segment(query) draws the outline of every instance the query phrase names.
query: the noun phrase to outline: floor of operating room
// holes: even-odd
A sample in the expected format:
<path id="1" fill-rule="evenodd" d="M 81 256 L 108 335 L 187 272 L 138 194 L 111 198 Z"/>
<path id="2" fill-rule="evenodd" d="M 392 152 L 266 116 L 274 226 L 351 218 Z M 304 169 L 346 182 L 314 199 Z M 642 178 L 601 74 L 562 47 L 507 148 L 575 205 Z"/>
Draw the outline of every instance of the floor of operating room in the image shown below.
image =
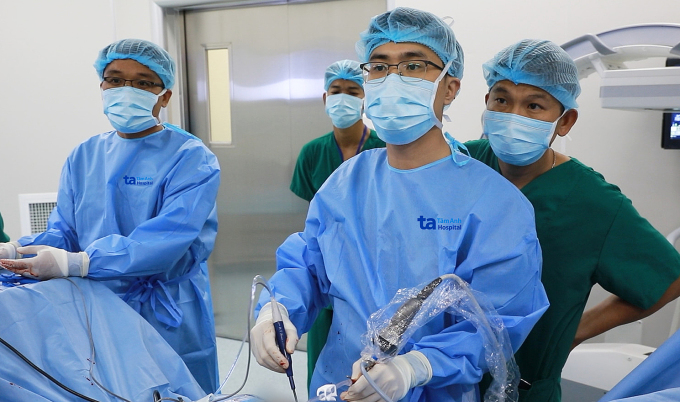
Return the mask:
<path id="1" fill-rule="evenodd" d="M 247 382 L 239 394 L 248 394 L 257 396 L 268 401 L 284 402 L 294 400 L 287 378 L 285 374 L 275 373 L 261 366 L 252 358 Z M 218 337 L 217 341 L 220 381 L 224 380 L 236 356 L 242 341 Z M 293 369 L 297 395 L 300 402 L 308 400 L 307 383 L 307 353 L 298 349 L 293 355 Z M 245 376 L 248 353 L 247 344 L 245 344 L 240 359 L 223 391 L 223 395 L 234 392 L 242 383 Z"/>

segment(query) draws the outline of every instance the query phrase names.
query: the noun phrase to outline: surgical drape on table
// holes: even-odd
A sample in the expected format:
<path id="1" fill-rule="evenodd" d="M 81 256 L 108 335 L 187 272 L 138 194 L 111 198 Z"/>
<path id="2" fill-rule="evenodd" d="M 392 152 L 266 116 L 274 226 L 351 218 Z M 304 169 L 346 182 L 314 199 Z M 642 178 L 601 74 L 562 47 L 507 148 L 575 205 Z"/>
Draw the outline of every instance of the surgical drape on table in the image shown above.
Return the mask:
<path id="1" fill-rule="evenodd" d="M 182 397 L 197 400 L 205 394 L 177 353 L 165 342 L 154 328 L 105 286 L 99 282 L 80 278 L 70 278 L 45 281 L 14 287 L 0 286 L 0 337 L 53 377 L 75 391 L 100 401 L 120 401 L 97 386 L 95 380 L 113 392 L 134 401 L 151 401 L 153 391 L 158 390 L 163 397 Z M 74 396 L 53 384 L 4 346 L 0 346 L 0 401 L 40 401 L 61 402 L 74 401 Z M 88 322 L 96 354 L 91 377 L 89 372 L 91 355 Z"/>

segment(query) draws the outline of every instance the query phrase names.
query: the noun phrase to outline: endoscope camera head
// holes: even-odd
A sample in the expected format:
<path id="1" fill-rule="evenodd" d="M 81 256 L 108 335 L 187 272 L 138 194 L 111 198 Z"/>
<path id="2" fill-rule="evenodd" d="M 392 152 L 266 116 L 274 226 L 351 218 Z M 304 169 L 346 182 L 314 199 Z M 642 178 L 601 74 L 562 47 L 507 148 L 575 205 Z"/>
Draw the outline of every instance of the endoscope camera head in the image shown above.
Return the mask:
<path id="1" fill-rule="evenodd" d="M 442 277 L 438 277 L 424 287 L 419 293 L 402 304 L 390 320 L 389 324 L 379 332 L 377 339 L 373 339 L 373 343 L 378 345 L 381 351 L 387 355 L 392 357 L 397 355 L 401 338 L 408 328 L 414 318 L 425 301 L 442 281 Z"/>

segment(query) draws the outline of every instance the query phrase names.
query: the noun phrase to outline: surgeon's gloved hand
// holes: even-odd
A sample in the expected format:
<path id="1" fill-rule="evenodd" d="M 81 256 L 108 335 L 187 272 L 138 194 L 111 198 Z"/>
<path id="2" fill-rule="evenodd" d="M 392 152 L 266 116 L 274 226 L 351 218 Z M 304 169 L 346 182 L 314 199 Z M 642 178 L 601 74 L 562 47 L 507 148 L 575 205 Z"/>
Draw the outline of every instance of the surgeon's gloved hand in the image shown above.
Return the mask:
<path id="1" fill-rule="evenodd" d="M 424 385 L 432 379 L 432 369 L 428 359 L 421 352 L 411 351 L 406 354 L 397 356 L 388 362 L 375 364 L 367 373 L 384 394 L 394 401 L 404 398 L 411 388 Z M 351 380 L 355 382 L 349 389 L 341 394 L 340 398 L 345 401 L 368 402 L 384 401 L 383 399 L 361 373 L 361 359 L 353 363 Z"/>
<path id="2" fill-rule="evenodd" d="M 0 259 L 18 259 L 22 258 L 22 254 L 18 253 L 16 249 L 22 246 L 17 242 L 13 241 L 14 242 L 0 243 Z"/>
<path id="3" fill-rule="evenodd" d="M 62 249 L 41 245 L 36 246 L 27 246 L 17 248 L 17 252 L 23 254 L 36 254 L 36 256 L 31 258 L 25 258 L 21 260 L 0 260 L 0 266 L 4 268 L 27 277 L 43 280 L 59 277 L 74 276 L 86 276 L 89 270 L 89 256 L 84 252 L 72 253 Z"/>
<path id="4" fill-rule="evenodd" d="M 273 324 L 271 302 L 263 306 L 260 312 L 255 325 L 250 332 L 250 341 L 253 354 L 260 365 L 273 371 L 283 373 L 289 364 L 285 356 L 280 352 L 275 340 L 275 332 Z M 289 319 L 287 309 L 279 303 L 277 303 L 283 321 L 286 334 L 286 349 L 289 354 L 293 354 L 299 339 L 296 327 Z"/>

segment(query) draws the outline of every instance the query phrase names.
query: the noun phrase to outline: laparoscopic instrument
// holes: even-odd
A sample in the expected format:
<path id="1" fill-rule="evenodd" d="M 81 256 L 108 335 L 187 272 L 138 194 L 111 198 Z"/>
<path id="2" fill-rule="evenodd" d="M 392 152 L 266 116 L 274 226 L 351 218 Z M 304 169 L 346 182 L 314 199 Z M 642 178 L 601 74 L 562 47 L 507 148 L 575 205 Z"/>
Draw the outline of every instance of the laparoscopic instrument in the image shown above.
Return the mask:
<path id="1" fill-rule="evenodd" d="M 425 301 L 433 292 L 443 279 L 438 277 L 423 288 L 413 297 L 410 298 L 400 306 L 390 319 L 388 325 L 377 332 L 376 336 L 372 337 L 372 343 L 378 346 L 379 350 L 384 354 L 383 360 L 391 359 L 397 355 L 400 349 L 399 341 L 407 330 Z M 310 401 L 334 401 L 339 392 L 338 390 L 351 385 L 351 380 L 347 380 L 337 384 L 330 384 L 320 387 L 317 391 L 317 397 Z M 362 372 L 368 382 L 385 401 L 389 402 L 391 401 L 373 381 L 367 374 L 378 362 L 379 358 L 373 354 L 370 359 L 364 358 L 361 368 Z"/>
<path id="2" fill-rule="evenodd" d="M 485 359 L 493 380 L 484 396 L 484 402 L 507 402 L 516 401 L 518 397 L 517 391 L 519 372 L 512 356 L 511 346 L 507 332 L 502 321 L 491 304 L 483 295 L 472 290 L 467 283 L 454 274 L 447 274 L 436 278 L 421 288 L 400 289 L 390 303 L 370 316 L 367 325 L 367 334 L 363 337 L 365 346 L 361 354 L 361 371 L 366 380 L 386 402 L 393 402 L 375 383 L 367 373 L 377 364 L 387 363 L 399 353 L 416 331 L 432 319 L 444 312 L 454 315 L 458 319 L 469 321 L 476 329 L 483 339 Z M 337 384 L 329 384 L 318 389 L 317 396 L 308 402 L 335 401 L 340 389 L 348 387 L 352 384 L 344 381 Z"/>
<path id="3" fill-rule="evenodd" d="M 388 325 L 378 333 L 377 338 L 374 340 L 385 355 L 392 357 L 396 356 L 399 350 L 399 339 L 401 339 L 425 301 L 442 281 L 442 277 L 438 277 L 423 288 L 414 296 L 401 305 L 391 318 Z M 371 360 L 372 363 L 369 368 L 373 366 L 377 361 Z"/>
<path id="4" fill-rule="evenodd" d="M 374 354 L 369 357 L 364 356 L 362 363 L 362 373 L 368 382 L 385 401 L 391 402 L 391 399 L 383 393 L 381 389 L 377 386 L 367 374 L 379 361 L 386 361 L 396 356 L 401 348 L 400 341 L 428 297 L 432 294 L 435 289 L 442 281 L 442 277 L 438 277 L 424 287 L 414 296 L 407 299 L 390 318 L 386 326 L 379 330 L 370 338 L 372 345 L 377 346 L 381 353 L 380 357 Z M 323 401 L 335 401 L 340 389 L 348 387 L 353 383 L 350 379 L 337 384 L 328 384 L 317 389 L 317 397 L 309 400 L 309 402 Z"/>
<path id="5" fill-rule="evenodd" d="M 414 296 L 406 300 L 397 310 L 389 320 L 388 324 L 380 330 L 371 338 L 373 344 L 378 346 L 383 355 L 381 360 L 385 361 L 396 356 L 401 348 L 401 340 L 426 300 L 434 291 L 442 281 L 442 277 L 438 277 L 425 286 Z M 387 402 L 392 402 L 373 381 L 367 373 L 377 364 L 380 359 L 377 355 L 373 355 L 369 358 L 364 357 L 361 366 L 362 374 L 379 395 Z"/>
<path id="6" fill-rule="evenodd" d="M 273 324 L 275 331 L 275 341 L 281 353 L 285 356 L 288 361 L 288 368 L 285 370 L 294 396 L 295 402 L 298 402 L 293 375 L 291 355 L 287 351 L 285 347 L 286 343 L 286 334 L 281 314 L 276 301 L 272 293 L 270 292 L 271 297 L 272 315 Z"/>

